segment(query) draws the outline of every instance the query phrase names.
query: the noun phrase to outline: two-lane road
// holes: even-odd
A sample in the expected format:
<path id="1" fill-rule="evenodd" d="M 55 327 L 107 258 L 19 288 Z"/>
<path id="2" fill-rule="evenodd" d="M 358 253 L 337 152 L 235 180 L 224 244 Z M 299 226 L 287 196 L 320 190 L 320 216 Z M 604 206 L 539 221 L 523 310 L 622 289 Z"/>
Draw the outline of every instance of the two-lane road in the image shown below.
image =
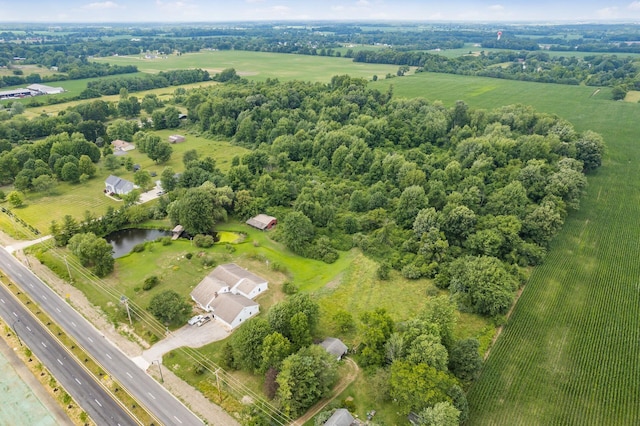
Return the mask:
<path id="1" fill-rule="evenodd" d="M 163 424 L 168 425 L 203 425 L 202 421 L 178 400 L 151 377 L 134 364 L 130 359 L 108 340 L 91 324 L 29 270 L 4 249 L 0 249 L 0 268 L 28 294 L 61 327 L 91 354 L 111 376 L 115 378 L 125 388 Z"/>
<path id="2" fill-rule="evenodd" d="M 59 343 L 26 309 L 4 286 L 0 284 L 0 316 L 17 332 L 18 336 L 42 362 L 58 381 L 98 425 L 138 425 L 110 394 L 71 356 Z"/>

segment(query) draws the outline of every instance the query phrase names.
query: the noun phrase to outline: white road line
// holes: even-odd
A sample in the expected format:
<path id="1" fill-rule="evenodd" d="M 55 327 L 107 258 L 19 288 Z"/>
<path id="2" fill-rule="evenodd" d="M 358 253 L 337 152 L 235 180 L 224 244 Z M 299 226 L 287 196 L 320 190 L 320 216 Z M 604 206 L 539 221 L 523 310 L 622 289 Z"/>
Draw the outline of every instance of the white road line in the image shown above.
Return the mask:
<path id="1" fill-rule="evenodd" d="M 72 321 L 71 324 L 75 327 L 77 327 L 75 323 Z"/>
<path id="2" fill-rule="evenodd" d="M 105 353 L 108 358 L 111 359 L 113 358 L 108 354 L 110 353 Z"/>
<path id="3" fill-rule="evenodd" d="M 14 312 L 12 312 L 15 317 L 18 317 L 18 315 Z"/>
<path id="4" fill-rule="evenodd" d="M 60 314 L 61 312 L 62 311 L 58 308 L 56 308 L 56 312 L 57 310 Z"/>
<path id="5" fill-rule="evenodd" d="M 43 294 L 40 296 L 45 300 L 47 300 L 46 296 Z"/>
<path id="6" fill-rule="evenodd" d="M 45 343 L 43 342 L 41 342 L 42 346 L 46 348 L 47 347 Z"/>
<path id="7" fill-rule="evenodd" d="M 175 416 L 174 417 L 181 425 L 183 423 L 180 419 Z"/>
<path id="8" fill-rule="evenodd" d="M 19 273 L 16 274 L 20 277 L 21 277 L 23 276 Z"/>
<path id="9" fill-rule="evenodd" d="M 156 399 L 155 396 L 154 396 L 149 392 L 147 393 L 155 400 Z"/>
<path id="10" fill-rule="evenodd" d="M 75 380 L 80 386 L 81 384 L 81 383 L 78 378 L 75 378 Z"/>
<path id="11" fill-rule="evenodd" d="M 0 301 L 4 304 L 7 302 L 3 301 L 5 300 L 0 298 Z"/>
<path id="12" fill-rule="evenodd" d="M 26 327 L 29 332 L 33 332 L 32 331 L 29 326 L 26 326 Z"/>
<path id="13" fill-rule="evenodd" d="M 132 379 L 133 379 L 132 375 L 128 372 L 126 372 L 127 375 Z"/>
<path id="14" fill-rule="evenodd" d="M 30 287 L 34 288 L 33 284 L 29 283 Z"/>
<path id="15" fill-rule="evenodd" d="M 61 365 L 63 365 L 62 361 L 59 359 L 57 359 L 58 363 Z"/>
<path id="16" fill-rule="evenodd" d="M 102 407 L 102 404 L 96 399 L 94 399 L 95 402 L 101 407 Z"/>
<path id="17" fill-rule="evenodd" d="M 93 343 L 93 339 L 91 337 L 87 337 L 89 341 Z"/>

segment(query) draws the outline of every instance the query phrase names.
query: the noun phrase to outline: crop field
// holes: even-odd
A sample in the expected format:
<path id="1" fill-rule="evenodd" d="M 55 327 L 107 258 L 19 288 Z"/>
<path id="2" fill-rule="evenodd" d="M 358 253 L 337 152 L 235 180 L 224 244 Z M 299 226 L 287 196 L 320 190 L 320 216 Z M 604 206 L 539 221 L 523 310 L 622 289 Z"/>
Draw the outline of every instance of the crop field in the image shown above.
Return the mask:
<path id="1" fill-rule="evenodd" d="M 184 68 L 203 68 L 213 74 L 227 68 L 234 68 L 239 75 L 262 82 L 268 78 L 276 78 L 282 81 L 294 79 L 317 82 L 328 82 L 333 75 L 348 74 L 355 77 L 371 79 L 373 75 L 384 76 L 388 73 L 395 74 L 399 66 L 394 65 L 354 63 L 352 59 L 291 54 L 283 54 L 260 52 L 236 51 L 204 51 L 196 53 L 186 53 L 180 56 L 171 55 L 166 58 L 146 59 L 141 56 L 126 56 L 94 58 L 96 62 L 106 62 L 116 65 L 136 65 L 141 72 L 155 73 L 162 71 Z"/>
<path id="2" fill-rule="evenodd" d="M 509 321 L 491 352 L 480 378 L 469 391 L 471 424 L 550 425 L 634 425 L 640 416 L 640 265 L 638 261 L 640 233 L 640 182 L 637 178 L 640 152 L 637 136 L 640 132 L 640 104 L 610 101 L 605 89 L 592 97 L 593 88 L 563 86 L 433 74 L 419 74 L 393 80 L 395 95 L 404 97 L 422 96 L 451 105 L 460 98 L 474 107 L 490 108 L 513 103 L 531 104 L 540 111 L 555 113 L 571 121 L 578 130 L 592 129 L 602 134 L 607 144 L 607 153 L 603 167 L 589 177 L 589 185 L 579 211 L 571 214 L 562 231 L 556 238 L 543 265 L 535 268 Z M 375 83 L 383 89 L 388 81 Z"/>

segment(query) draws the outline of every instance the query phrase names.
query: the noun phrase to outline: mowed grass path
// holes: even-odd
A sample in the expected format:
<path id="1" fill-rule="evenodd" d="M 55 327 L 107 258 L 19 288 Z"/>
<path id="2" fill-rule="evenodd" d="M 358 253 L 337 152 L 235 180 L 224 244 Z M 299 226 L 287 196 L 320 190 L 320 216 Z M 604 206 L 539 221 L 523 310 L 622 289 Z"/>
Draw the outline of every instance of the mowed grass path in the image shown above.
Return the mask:
<path id="1" fill-rule="evenodd" d="M 636 104 L 609 101 L 607 89 L 592 97 L 593 88 L 562 86 L 432 74 L 423 74 L 394 80 L 394 92 L 398 97 L 424 96 L 432 100 L 441 99 L 448 105 L 461 98 L 474 107 L 490 108 L 519 102 L 532 105 L 540 111 L 556 113 L 572 122 L 578 130 L 592 129 L 604 135 L 608 148 L 604 166 L 592 175 L 580 211 L 571 213 L 562 231 L 556 238 L 544 264 L 535 269 L 508 323 L 489 356 L 480 378 L 469 391 L 471 425 L 634 425 L 640 418 L 640 266 L 638 261 L 640 249 L 640 181 L 637 174 L 640 161 L 640 107 Z"/>

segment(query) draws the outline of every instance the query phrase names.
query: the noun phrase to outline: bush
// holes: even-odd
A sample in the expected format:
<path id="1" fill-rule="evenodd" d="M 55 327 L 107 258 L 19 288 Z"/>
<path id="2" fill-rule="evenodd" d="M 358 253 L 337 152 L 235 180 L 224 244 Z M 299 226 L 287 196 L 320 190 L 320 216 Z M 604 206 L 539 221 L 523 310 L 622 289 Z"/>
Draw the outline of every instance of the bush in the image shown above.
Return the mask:
<path id="1" fill-rule="evenodd" d="M 411 279 L 418 279 L 421 277 L 421 273 L 420 268 L 417 267 L 413 264 L 409 264 L 405 266 L 404 266 L 401 271 L 404 278 Z"/>
<path id="2" fill-rule="evenodd" d="M 389 264 L 390 263 L 384 262 L 380 264 L 379 265 L 376 271 L 376 275 L 379 280 L 388 280 L 390 276 L 390 272 L 391 268 Z"/>
<path id="3" fill-rule="evenodd" d="M 137 244 L 132 248 L 132 252 L 137 253 L 142 252 L 144 251 L 146 247 L 146 243 L 144 242 L 142 243 Z"/>
<path id="4" fill-rule="evenodd" d="M 197 375 L 203 375 L 206 370 L 206 368 L 204 364 L 200 362 L 199 362 L 195 365 L 194 369 L 194 373 Z"/>
<path id="5" fill-rule="evenodd" d="M 213 236 L 209 235 L 198 234 L 193 238 L 193 242 L 196 247 L 205 248 L 209 248 L 213 246 L 215 241 L 214 242 Z"/>
<path id="6" fill-rule="evenodd" d="M 193 253 L 189 252 L 187 253 L 186 253 L 185 257 L 190 260 L 193 256 Z"/>
<path id="7" fill-rule="evenodd" d="M 226 245 L 225 243 L 225 248 L 228 253 L 234 253 L 236 250 L 236 248 L 232 245 L 228 243 Z"/>
<path id="8" fill-rule="evenodd" d="M 297 286 L 293 283 L 289 281 L 287 281 L 283 283 L 283 292 L 288 295 L 290 295 L 294 294 L 298 292 L 298 290 Z"/>
<path id="9" fill-rule="evenodd" d="M 152 289 L 154 287 L 159 283 L 159 279 L 157 276 L 153 275 L 154 276 L 147 277 L 144 281 L 143 290 L 147 291 Z"/>
<path id="10" fill-rule="evenodd" d="M 215 265 L 216 263 L 212 256 L 203 256 L 201 260 L 202 265 L 206 267 L 210 267 Z"/>
<path id="11" fill-rule="evenodd" d="M 163 246 L 167 246 L 172 244 L 172 240 L 171 237 L 167 236 L 160 238 L 160 241 Z"/>
<path id="12" fill-rule="evenodd" d="M 285 273 L 288 271 L 287 270 L 286 266 L 280 263 L 276 262 L 270 262 L 269 265 L 269 269 L 273 270 L 272 271 Z"/>
<path id="13" fill-rule="evenodd" d="M 323 254 L 325 255 L 322 257 L 322 261 L 328 264 L 331 264 L 338 260 L 339 255 L 338 254 L 337 252 L 333 251 Z"/>

